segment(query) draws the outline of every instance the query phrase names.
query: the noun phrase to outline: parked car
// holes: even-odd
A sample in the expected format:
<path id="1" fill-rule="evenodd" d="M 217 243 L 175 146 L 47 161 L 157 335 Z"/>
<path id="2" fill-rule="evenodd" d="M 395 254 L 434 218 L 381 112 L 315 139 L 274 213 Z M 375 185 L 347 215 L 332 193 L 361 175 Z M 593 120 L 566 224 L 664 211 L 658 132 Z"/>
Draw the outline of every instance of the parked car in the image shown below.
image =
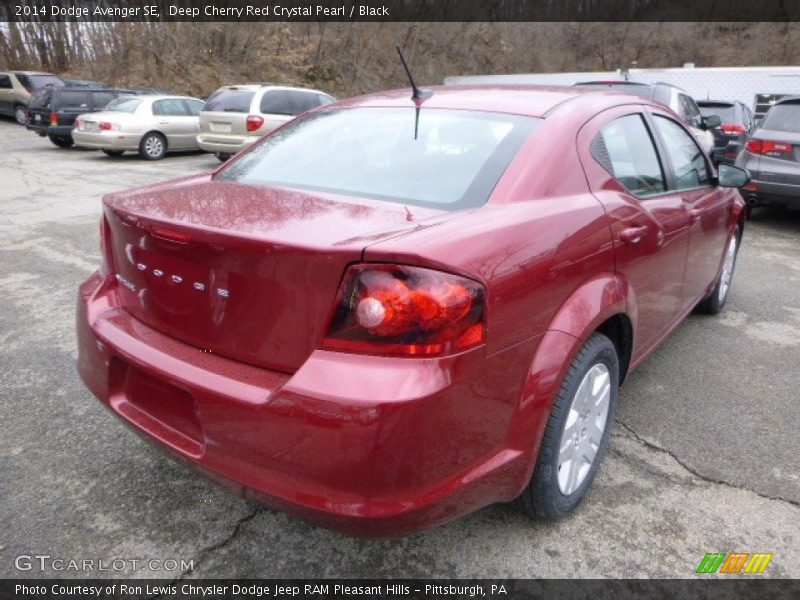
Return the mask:
<path id="1" fill-rule="evenodd" d="M 750 135 L 743 150 L 736 159 L 736 165 L 748 170 L 752 176 L 752 181 L 746 185 L 742 191 L 750 207 L 765 204 L 771 204 L 785 206 L 800 206 L 800 97 L 785 97 L 775 103 L 768 111 L 763 120 Z"/>
<path id="2" fill-rule="evenodd" d="M 81 285 L 78 297 L 78 371 L 89 389 L 130 427 L 165 448 L 266 503 L 343 531 L 372 535 L 408 533 L 443 522 L 492 503 L 517 499 L 532 516 L 555 520 L 570 513 L 586 494 L 608 445 L 619 385 L 696 306 L 715 314 L 726 304 L 744 224 L 744 203 L 737 189 L 748 180 L 743 170 L 725 164 L 716 172 L 688 129 L 668 108 L 644 98 L 551 87 L 444 87 L 415 100 L 404 90 L 351 99 L 306 113 L 214 171 L 104 197 L 101 225 L 102 267 Z"/>
<path id="3" fill-rule="evenodd" d="M 31 96 L 40 90 L 50 87 L 60 87 L 64 85 L 63 81 L 54 75 L 47 73 L 28 71 L 8 71 L 0 73 L 0 114 L 13 117 L 20 125 L 26 125 L 27 110 Z"/>
<path id="4" fill-rule="evenodd" d="M 201 149 L 213 153 L 222 161 L 252 144 L 261 136 L 281 126 L 301 113 L 335 101 L 328 94 L 315 90 L 266 84 L 248 84 L 222 87 L 209 97 L 200 116 L 200 134 L 197 141 Z"/>
<path id="5" fill-rule="evenodd" d="M 137 151 L 142 158 L 149 160 L 159 160 L 169 152 L 194 150 L 198 149 L 196 138 L 199 130 L 198 116 L 204 104 L 201 100 L 189 97 L 152 95 L 154 96 L 132 96 L 122 97 L 112 102 L 101 112 L 87 114 L 79 117 L 72 135 L 77 145 L 86 148 L 99 149 L 109 156 L 120 156 L 126 151 Z"/>
<path id="6" fill-rule="evenodd" d="M 109 102 L 121 96 L 132 95 L 132 91 L 107 88 L 68 87 L 48 88 L 40 91 L 31 99 L 27 119 L 27 128 L 42 137 L 48 137 L 52 143 L 61 148 L 71 147 L 74 143 L 72 133 L 76 120 L 80 115 L 104 109 Z"/>
<path id="7" fill-rule="evenodd" d="M 723 163 L 733 164 L 738 154 L 744 146 L 748 134 L 754 126 L 754 118 L 752 110 L 742 102 L 736 101 L 712 100 L 702 100 L 697 102 L 702 115 L 706 117 L 717 115 L 721 121 L 720 126 L 711 130 L 714 137 L 714 150 L 712 154 L 715 163 Z"/>
<path id="8" fill-rule="evenodd" d="M 665 83 L 650 84 L 628 81 L 613 81 L 590 81 L 574 84 L 577 86 L 595 89 L 602 88 L 631 94 L 642 97 L 651 99 L 667 106 L 680 116 L 704 151 L 710 154 L 714 151 L 715 140 L 712 131 L 719 123 L 715 121 L 709 122 L 703 117 L 696 101 L 684 91 L 676 86 Z"/>

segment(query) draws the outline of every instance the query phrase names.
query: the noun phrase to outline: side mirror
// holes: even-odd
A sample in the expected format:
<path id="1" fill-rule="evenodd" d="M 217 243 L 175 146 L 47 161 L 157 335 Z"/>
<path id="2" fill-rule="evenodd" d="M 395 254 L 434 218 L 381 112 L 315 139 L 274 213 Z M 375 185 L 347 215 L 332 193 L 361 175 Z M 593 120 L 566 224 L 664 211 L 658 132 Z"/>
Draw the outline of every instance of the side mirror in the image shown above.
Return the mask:
<path id="1" fill-rule="evenodd" d="M 750 175 L 748 171 L 742 168 L 726 164 L 720 164 L 718 171 L 717 184 L 721 187 L 736 188 L 740 188 L 747 184 L 750 180 Z"/>
<path id="2" fill-rule="evenodd" d="M 703 129 L 707 130 L 717 128 L 721 125 L 721 118 L 717 115 L 710 115 L 708 116 L 702 117 L 702 121 Z"/>

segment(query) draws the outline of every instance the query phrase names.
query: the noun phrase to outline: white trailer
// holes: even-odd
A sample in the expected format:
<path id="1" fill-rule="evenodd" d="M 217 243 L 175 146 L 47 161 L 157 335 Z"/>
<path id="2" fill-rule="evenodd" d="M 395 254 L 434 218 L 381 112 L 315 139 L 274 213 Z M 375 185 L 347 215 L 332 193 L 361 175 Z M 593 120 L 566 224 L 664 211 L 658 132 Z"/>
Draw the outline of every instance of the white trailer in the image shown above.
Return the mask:
<path id="1" fill-rule="evenodd" d="M 800 95 L 800 67 L 749 67 L 695 68 L 689 64 L 682 68 L 642 69 L 633 68 L 628 70 L 584 72 L 461 76 L 447 77 L 444 83 L 452 85 L 487 84 L 536 84 L 569 85 L 584 81 L 611 80 L 627 80 L 645 83 L 668 83 L 681 88 L 697 100 L 711 99 L 718 100 L 738 100 L 752 108 L 758 120 L 776 99 L 788 95 Z"/>

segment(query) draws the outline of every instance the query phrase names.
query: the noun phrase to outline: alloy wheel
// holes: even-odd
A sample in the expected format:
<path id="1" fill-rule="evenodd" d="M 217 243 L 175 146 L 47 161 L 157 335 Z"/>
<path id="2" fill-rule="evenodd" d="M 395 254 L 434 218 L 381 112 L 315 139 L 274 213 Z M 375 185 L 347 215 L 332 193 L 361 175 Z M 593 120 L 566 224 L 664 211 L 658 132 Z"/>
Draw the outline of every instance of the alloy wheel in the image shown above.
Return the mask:
<path id="1" fill-rule="evenodd" d="M 25 125 L 27 122 L 27 117 L 26 110 L 22 107 L 17 107 L 15 110 L 15 120 L 21 125 Z"/>
<path id="2" fill-rule="evenodd" d="M 611 396 L 611 381 L 609 368 L 604 363 L 596 363 L 585 374 L 572 400 L 561 437 L 559 446 L 558 469 L 558 486 L 562 494 L 567 495 L 573 494 L 581 485 L 592 467 L 606 428 Z"/>
<path id="3" fill-rule="evenodd" d="M 147 155 L 153 158 L 159 157 L 163 154 L 164 150 L 164 144 L 161 138 L 154 135 L 149 137 L 145 141 L 145 151 Z"/>

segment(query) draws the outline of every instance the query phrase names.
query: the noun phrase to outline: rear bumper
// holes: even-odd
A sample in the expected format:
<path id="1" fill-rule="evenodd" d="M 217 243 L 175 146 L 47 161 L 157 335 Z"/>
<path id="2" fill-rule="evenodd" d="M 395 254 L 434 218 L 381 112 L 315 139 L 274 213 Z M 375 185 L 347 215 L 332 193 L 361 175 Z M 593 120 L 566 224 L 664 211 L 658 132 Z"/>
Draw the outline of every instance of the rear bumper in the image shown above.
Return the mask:
<path id="1" fill-rule="evenodd" d="M 396 359 L 317 351 L 292 375 L 266 370 L 204 352 L 151 329 L 116 306 L 116 281 L 95 274 L 80 287 L 77 316 L 79 349 L 78 370 L 85 384 L 109 409 L 139 433 L 249 497 L 331 528 L 358 535 L 399 535 L 431 527 L 490 504 L 516 498 L 528 480 L 534 448 L 514 449 L 508 442 L 511 421 L 531 356 L 531 344 L 522 344 L 487 359 L 483 347 L 442 359 Z"/>
<path id="2" fill-rule="evenodd" d="M 756 190 L 743 189 L 742 192 L 745 198 L 754 198 L 758 204 L 797 205 L 800 206 L 800 185 L 794 185 L 760 181 L 753 178 L 749 185 L 755 186 Z"/>
<path id="3" fill-rule="evenodd" d="M 35 132 L 41 136 L 62 137 L 70 137 L 73 130 L 73 126 L 52 126 L 48 124 L 30 124 L 26 125 L 27 129 Z"/>
<path id="4" fill-rule="evenodd" d="M 240 136 L 226 135 L 207 133 L 203 133 L 197 136 L 197 141 L 199 148 L 209 153 L 234 154 L 245 149 L 258 140 L 259 136 Z"/>
<path id="5" fill-rule="evenodd" d="M 125 150 L 132 151 L 138 150 L 141 139 L 141 134 L 130 134 L 118 131 L 89 132 L 77 130 L 72 130 L 72 137 L 77 146 L 93 149 Z"/>

